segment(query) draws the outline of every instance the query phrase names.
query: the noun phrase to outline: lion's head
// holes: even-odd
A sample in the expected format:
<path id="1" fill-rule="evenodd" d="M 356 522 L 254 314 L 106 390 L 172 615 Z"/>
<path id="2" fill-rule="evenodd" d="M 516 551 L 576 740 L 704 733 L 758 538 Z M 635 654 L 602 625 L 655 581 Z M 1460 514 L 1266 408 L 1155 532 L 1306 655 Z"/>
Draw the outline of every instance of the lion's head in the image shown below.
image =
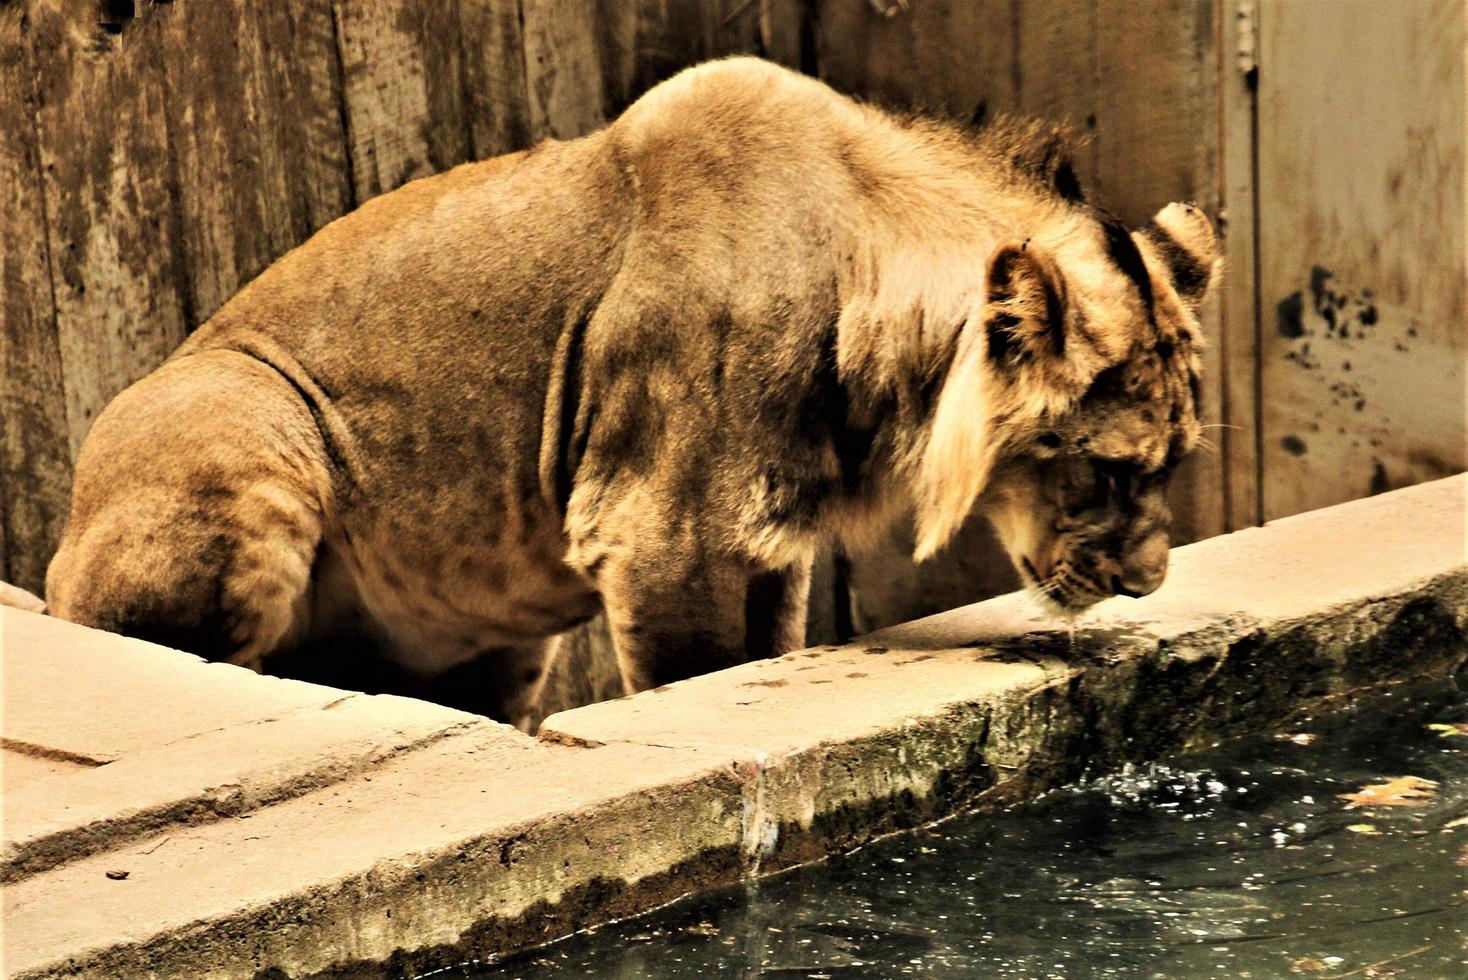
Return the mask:
<path id="1" fill-rule="evenodd" d="M 919 512 L 919 556 L 939 547 L 976 498 L 1025 582 L 1059 608 L 1072 613 L 1114 595 L 1143 596 L 1161 585 L 1168 563 L 1170 513 L 1165 495 L 1171 474 L 1199 439 L 1200 304 L 1214 276 L 1216 245 L 1210 221 L 1192 205 L 1170 204 L 1134 234 L 1106 213 L 1084 205 L 1036 239 L 1005 243 L 990 258 L 981 329 L 969 331 L 939 403 L 924 464 L 930 468 L 962 460 L 966 470 L 956 492 L 932 494 Z"/>

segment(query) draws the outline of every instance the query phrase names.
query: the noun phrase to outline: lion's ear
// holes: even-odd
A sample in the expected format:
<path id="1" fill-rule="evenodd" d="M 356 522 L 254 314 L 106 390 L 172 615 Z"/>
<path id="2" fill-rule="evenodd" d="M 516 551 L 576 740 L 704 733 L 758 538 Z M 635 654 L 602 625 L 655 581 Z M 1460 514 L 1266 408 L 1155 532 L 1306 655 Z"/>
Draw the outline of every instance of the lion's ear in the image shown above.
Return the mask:
<path id="1" fill-rule="evenodd" d="M 998 368 L 1007 371 L 1028 363 L 1064 356 L 1065 341 L 1063 305 L 1061 299 L 1062 284 L 1052 263 L 1041 249 L 1027 243 L 1009 242 L 998 247 L 989 260 L 987 278 L 987 300 L 984 312 L 984 332 L 987 358 Z"/>
<path id="2" fill-rule="evenodd" d="M 1195 313 L 1215 276 L 1218 257 L 1216 236 L 1211 222 L 1201 209 L 1191 204 L 1171 203 L 1164 207 L 1141 229 L 1140 233 L 1166 268 L 1178 297 Z"/>

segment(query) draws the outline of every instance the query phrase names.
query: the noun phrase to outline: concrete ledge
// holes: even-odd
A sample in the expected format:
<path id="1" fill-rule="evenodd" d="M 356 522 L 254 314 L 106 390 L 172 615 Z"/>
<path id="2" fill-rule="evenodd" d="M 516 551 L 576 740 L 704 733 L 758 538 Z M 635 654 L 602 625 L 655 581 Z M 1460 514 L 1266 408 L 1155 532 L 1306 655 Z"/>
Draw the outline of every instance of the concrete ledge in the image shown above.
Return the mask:
<path id="1" fill-rule="evenodd" d="M 665 901 L 677 894 L 822 856 L 968 807 L 1010 804 L 1078 775 L 1261 727 L 1386 684 L 1461 671 L 1468 658 L 1467 477 L 1457 477 L 1177 549 L 1168 586 L 1148 599 L 1105 603 L 1069 638 L 1019 596 L 1005 597 L 836 646 L 797 653 L 548 718 L 538 741 L 471 718 L 394 699 L 353 698 L 321 688 L 230 673 L 213 693 L 228 724 L 205 727 L 187 704 L 180 725 L 155 719 L 116 738 L 100 729 L 75 738 L 64 719 L 99 707 L 83 679 L 107 660 L 70 671 L 71 683 L 48 694 L 50 719 L 22 710 L 23 735 L 11 736 L 11 666 L 49 657 L 53 635 L 80 649 L 126 642 L 5 609 L 5 738 L 105 764 L 40 775 L 6 796 L 5 975 L 295 976 L 355 973 L 401 975 L 520 947 Z M 122 663 L 144 663 L 149 704 L 180 677 L 203 678 L 194 659 L 152 648 L 125 652 Z"/>

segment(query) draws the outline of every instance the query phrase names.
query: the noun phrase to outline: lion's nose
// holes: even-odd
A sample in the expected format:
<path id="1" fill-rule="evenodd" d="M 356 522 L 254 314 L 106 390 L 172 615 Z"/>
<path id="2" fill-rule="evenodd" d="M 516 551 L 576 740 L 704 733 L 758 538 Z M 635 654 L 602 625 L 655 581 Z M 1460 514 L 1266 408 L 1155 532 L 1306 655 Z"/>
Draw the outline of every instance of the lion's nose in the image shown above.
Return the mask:
<path id="1" fill-rule="evenodd" d="M 1132 548 L 1122 560 L 1120 574 L 1112 574 L 1110 585 L 1114 594 L 1137 598 L 1152 593 L 1162 584 L 1167 572 L 1169 553 L 1169 541 L 1165 531 L 1158 530 L 1153 532 Z"/>

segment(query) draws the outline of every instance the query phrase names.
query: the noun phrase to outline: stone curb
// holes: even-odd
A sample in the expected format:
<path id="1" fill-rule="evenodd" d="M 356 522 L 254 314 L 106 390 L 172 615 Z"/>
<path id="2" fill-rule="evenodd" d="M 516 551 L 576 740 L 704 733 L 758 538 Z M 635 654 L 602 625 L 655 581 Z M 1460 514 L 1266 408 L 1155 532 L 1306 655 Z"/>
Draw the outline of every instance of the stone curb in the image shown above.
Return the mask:
<path id="1" fill-rule="evenodd" d="M 92 975 L 218 976 L 405 975 L 514 949 L 658 904 L 682 893 L 816 858 L 971 807 L 1005 806 L 1073 778 L 1246 730 L 1257 730 L 1377 686 L 1460 672 L 1468 659 L 1467 478 L 1460 476 L 1180 548 L 1168 586 L 1149 599 L 1104 604 L 1073 637 L 1055 631 L 1020 597 L 1007 597 L 874 634 L 849 645 L 800 652 L 547 718 L 540 741 L 469 727 L 354 776 L 251 811 L 248 821 L 226 819 L 168 829 L 164 845 L 138 839 L 27 877 L 5 889 L 5 974 L 17 977 Z M 128 869 L 126 881 L 107 881 L 105 870 Z M 51 782 L 95 776 L 99 771 L 50 777 Z"/>
<path id="2" fill-rule="evenodd" d="M 28 783 L 8 793 L 4 808 L 5 838 L 0 848 L 0 883 L 8 883 L 105 849 L 119 847 L 158 829 L 232 817 L 371 771 L 387 760 L 473 728 L 500 729 L 504 738 L 526 738 L 511 728 L 471 715 L 393 696 L 347 695 L 322 707 L 193 736 L 89 770 Z M 242 739 L 248 740 L 249 753 L 239 753 Z"/>

